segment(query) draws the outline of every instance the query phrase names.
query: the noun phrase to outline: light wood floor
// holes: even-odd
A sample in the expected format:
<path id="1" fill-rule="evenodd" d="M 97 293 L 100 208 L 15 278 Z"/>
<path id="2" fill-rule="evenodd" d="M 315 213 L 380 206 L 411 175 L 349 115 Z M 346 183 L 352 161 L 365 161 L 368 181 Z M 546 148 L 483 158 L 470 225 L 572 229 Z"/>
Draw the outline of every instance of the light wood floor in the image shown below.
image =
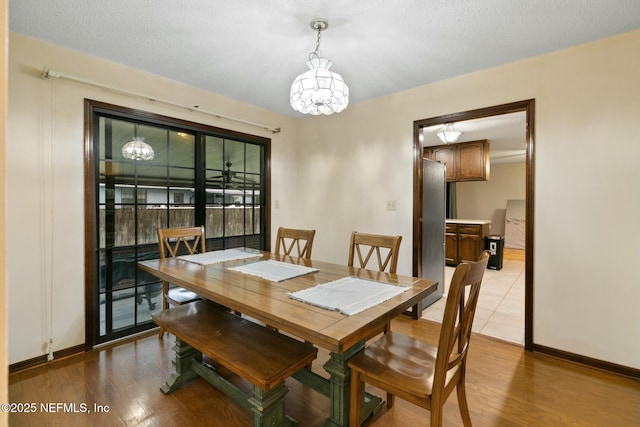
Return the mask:
<path id="1" fill-rule="evenodd" d="M 164 395 L 159 389 L 172 371 L 172 337 L 159 340 L 155 334 L 128 342 L 11 375 L 9 379 L 9 396 L 12 403 L 37 403 L 37 412 L 32 414 L 9 414 L 10 426 L 174 426 L 252 426 L 251 416 L 201 379 L 196 379 L 169 395 Z M 473 335 L 469 352 L 467 380 L 467 392 L 473 426 L 613 426 L 620 427 L 640 425 L 640 381 L 611 374 L 563 361 L 548 356 L 526 352 L 519 346 L 497 341 L 489 337 Z M 288 380 L 287 413 L 297 419 L 301 427 L 322 426 L 328 411 L 328 399 L 306 388 L 294 380 Z M 384 409 L 365 425 L 392 427 L 429 426 L 427 412 L 396 398 L 396 405 L 390 410 Z M 427 341 L 434 342 L 440 325 L 423 319 L 415 321 L 402 317 L 392 323 L 392 329 L 423 337 Z M 44 403 L 76 404 L 77 411 L 85 403 L 92 412 L 94 404 L 110 407 L 107 413 L 64 413 L 61 406 L 58 413 L 43 413 L 39 406 Z M 455 392 L 445 406 L 444 426 L 461 426 Z M 319 359 L 314 362 L 314 370 L 320 373 L 328 355 L 322 350 Z"/>
<path id="2" fill-rule="evenodd" d="M 504 248 L 503 251 L 503 258 L 504 260 L 508 260 L 525 261 L 525 250 L 520 249 L 516 249 Z"/>

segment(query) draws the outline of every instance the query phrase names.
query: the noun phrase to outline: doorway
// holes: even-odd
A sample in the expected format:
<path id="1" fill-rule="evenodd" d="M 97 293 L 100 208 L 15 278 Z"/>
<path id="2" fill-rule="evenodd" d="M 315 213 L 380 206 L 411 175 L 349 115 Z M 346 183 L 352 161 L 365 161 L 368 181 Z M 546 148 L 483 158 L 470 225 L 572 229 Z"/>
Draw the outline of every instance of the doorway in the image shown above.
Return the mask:
<path id="1" fill-rule="evenodd" d="M 534 118 L 535 100 L 531 99 L 512 103 L 418 120 L 414 122 L 414 173 L 413 222 L 414 232 L 413 275 L 422 277 L 422 227 L 423 217 L 422 208 L 423 204 L 422 195 L 422 163 L 424 144 L 422 136 L 424 128 L 451 123 L 497 116 L 519 112 L 524 112 L 526 116 L 525 183 L 525 228 L 524 232 L 525 260 L 524 272 L 525 276 L 524 327 L 524 347 L 528 350 L 533 350 L 533 270 L 534 192 L 535 188 L 534 183 Z"/>

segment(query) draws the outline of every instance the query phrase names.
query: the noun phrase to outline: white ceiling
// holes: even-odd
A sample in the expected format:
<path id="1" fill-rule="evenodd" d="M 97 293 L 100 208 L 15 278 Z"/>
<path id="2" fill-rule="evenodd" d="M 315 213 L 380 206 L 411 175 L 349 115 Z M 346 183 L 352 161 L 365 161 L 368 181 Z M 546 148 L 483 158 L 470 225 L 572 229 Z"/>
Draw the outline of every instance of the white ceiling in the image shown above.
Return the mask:
<path id="1" fill-rule="evenodd" d="M 241 0 L 120 0 L 98 1 L 74 0 L 15 0 L 10 2 L 10 30 L 181 82 L 293 117 L 301 117 L 289 107 L 289 88 L 295 77 L 306 70 L 305 62 L 315 47 L 316 35 L 308 25 L 313 18 L 321 17 L 329 20 L 329 28 L 322 33 L 321 53 L 334 62 L 333 71 L 342 75 L 350 88 L 351 104 L 395 92 L 640 28 L 640 0 L 396 0 Z M 59 72 L 70 71 L 57 66 Z"/>

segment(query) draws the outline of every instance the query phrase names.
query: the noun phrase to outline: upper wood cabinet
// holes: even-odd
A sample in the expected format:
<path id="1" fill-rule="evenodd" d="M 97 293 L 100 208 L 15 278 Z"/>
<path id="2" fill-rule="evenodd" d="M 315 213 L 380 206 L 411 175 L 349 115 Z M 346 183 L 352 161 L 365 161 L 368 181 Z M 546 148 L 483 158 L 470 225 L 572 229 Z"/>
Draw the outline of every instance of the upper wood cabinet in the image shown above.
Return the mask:
<path id="1" fill-rule="evenodd" d="M 429 147 L 433 149 L 430 159 L 437 161 L 445 165 L 446 169 L 445 168 L 446 174 L 445 175 L 447 181 L 456 181 L 457 177 L 458 163 L 456 159 L 457 157 L 457 151 L 453 145 L 442 145 L 444 146 Z"/>
<path id="2" fill-rule="evenodd" d="M 446 181 L 488 181 L 490 177 L 489 143 L 487 139 L 462 143 L 425 147 L 423 157 L 443 163 L 446 167 Z"/>

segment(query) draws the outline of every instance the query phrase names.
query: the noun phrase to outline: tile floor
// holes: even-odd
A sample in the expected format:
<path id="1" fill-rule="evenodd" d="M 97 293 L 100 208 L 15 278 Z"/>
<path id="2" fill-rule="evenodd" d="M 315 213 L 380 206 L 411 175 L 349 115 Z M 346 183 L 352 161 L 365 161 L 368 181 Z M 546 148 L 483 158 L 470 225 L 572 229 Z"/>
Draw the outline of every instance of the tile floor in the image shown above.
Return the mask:
<path id="1" fill-rule="evenodd" d="M 473 331 L 481 334 L 524 345 L 524 298 L 525 284 L 524 261 L 504 259 L 502 270 L 487 269 L 484 276 L 473 326 Z M 445 288 L 445 296 L 423 311 L 422 317 L 434 321 L 441 322 L 446 298 L 447 288 Z M 445 271 L 445 284 L 449 284 L 455 268 L 446 266 Z"/>

